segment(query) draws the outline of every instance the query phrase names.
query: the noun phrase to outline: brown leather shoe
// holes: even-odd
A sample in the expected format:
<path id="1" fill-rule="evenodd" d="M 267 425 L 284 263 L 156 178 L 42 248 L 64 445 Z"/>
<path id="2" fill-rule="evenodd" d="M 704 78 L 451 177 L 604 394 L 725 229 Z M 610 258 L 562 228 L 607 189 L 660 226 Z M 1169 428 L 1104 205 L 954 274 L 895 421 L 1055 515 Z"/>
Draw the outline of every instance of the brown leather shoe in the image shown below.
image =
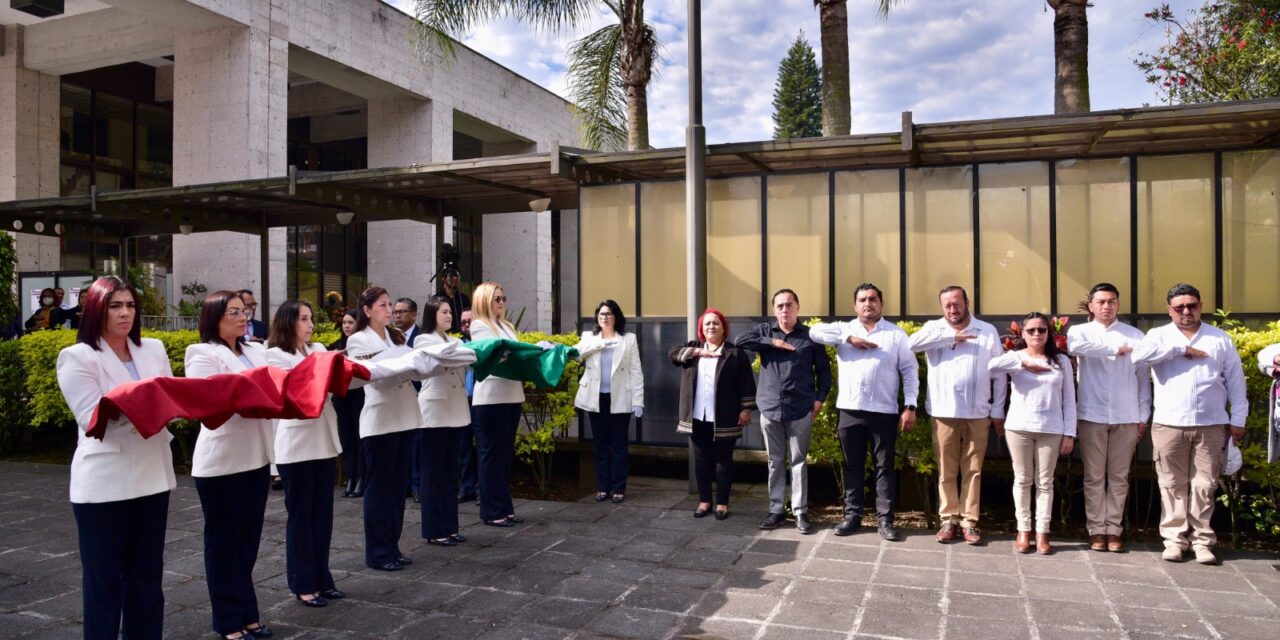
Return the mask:
<path id="1" fill-rule="evenodd" d="M 1036 550 L 1039 555 L 1047 555 L 1051 553 L 1052 549 L 1050 543 L 1048 534 L 1037 532 L 1036 535 Z"/>
<path id="2" fill-rule="evenodd" d="M 1089 541 L 1090 549 L 1094 551 L 1108 551 L 1107 538 L 1109 537 L 1102 534 L 1089 535 Z"/>
<path id="3" fill-rule="evenodd" d="M 1125 546 L 1119 535 L 1106 535 L 1106 545 L 1109 552 L 1121 553 L 1125 551 Z"/>
<path id="4" fill-rule="evenodd" d="M 1014 543 L 1015 550 L 1019 553 L 1029 553 L 1031 550 L 1031 533 L 1027 531 L 1018 531 Z"/>
<path id="5" fill-rule="evenodd" d="M 962 527 L 963 538 L 966 543 L 970 545 L 978 545 L 982 543 L 982 537 L 980 532 L 977 527 Z"/>
<path id="6" fill-rule="evenodd" d="M 942 526 L 935 536 L 937 541 L 940 543 L 951 543 L 956 537 L 958 528 L 956 523 L 947 520 Z"/>

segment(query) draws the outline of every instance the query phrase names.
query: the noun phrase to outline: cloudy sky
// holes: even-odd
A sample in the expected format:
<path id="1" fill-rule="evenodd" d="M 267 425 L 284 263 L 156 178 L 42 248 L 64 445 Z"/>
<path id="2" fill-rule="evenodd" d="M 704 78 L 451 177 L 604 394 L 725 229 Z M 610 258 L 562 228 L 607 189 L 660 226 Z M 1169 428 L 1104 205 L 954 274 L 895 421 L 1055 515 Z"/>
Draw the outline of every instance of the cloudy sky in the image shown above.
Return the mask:
<path id="1" fill-rule="evenodd" d="M 910 0 L 895 8 L 887 20 L 876 17 L 873 0 L 849 0 L 852 116 L 853 133 L 898 131 L 902 111 L 911 110 L 917 123 L 1045 114 L 1053 110 L 1053 15 L 1042 0 Z M 778 64 L 794 37 L 801 29 L 820 57 L 818 16 L 811 0 L 704 0 L 702 4 L 704 117 L 709 143 L 751 141 L 772 138 L 772 92 Z M 1091 99 L 1094 111 L 1156 104 L 1160 98 L 1131 62 L 1139 51 L 1150 51 L 1166 41 L 1166 31 L 1142 18 L 1159 0 L 1096 0 L 1089 10 Z M 685 0 L 645 0 L 646 16 L 657 31 L 664 50 L 649 92 L 651 142 L 654 147 L 682 146 L 687 122 L 687 40 Z M 615 19 L 603 8 L 592 23 L 573 33 L 545 34 L 511 21 L 484 24 L 461 36 L 465 44 L 559 94 L 566 96 L 565 59 L 569 43 Z M 1202 0 L 1169 0 L 1178 15 L 1202 4 Z M 389 0 L 394 5 L 411 14 L 415 0 Z"/>

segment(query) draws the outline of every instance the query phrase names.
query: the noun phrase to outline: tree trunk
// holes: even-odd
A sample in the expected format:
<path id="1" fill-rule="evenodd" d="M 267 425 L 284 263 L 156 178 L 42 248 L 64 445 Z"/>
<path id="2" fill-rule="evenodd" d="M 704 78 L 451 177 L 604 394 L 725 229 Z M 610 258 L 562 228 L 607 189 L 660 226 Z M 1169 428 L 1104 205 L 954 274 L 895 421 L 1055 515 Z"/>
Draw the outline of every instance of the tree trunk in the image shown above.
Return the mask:
<path id="1" fill-rule="evenodd" d="M 647 116 L 647 84 L 629 84 L 626 86 L 627 102 L 628 137 L 628 150 L 644 150 L 649 148 L 649 130 Z"/>
<path id="2" fill-rule="evenodd" d="M 627 103 L 628 150 L 643 150 L 649 148 L 649 130 L 647 114 L 647 86 L 652 76 L 653 44 L 644 21 L 643 0 L 629 0 L 622 3 L 622 35 L 623 45 L 620 63 Z"/>
<path id="3" fill-rule="evenodd" d="M 1088 68 L 1088 43 L 1087 0 L 1046 0 L 1055 13 L 1054 27 L 1055 37 L 1055 87 L 1054 110 L 1055 114 L 1072 113 L 1085 113 L 1090 111 Z"/>
<path id="4" fill-rule="evenodd" d="M 846 0 L 813 0 L 819 9 L 822 53 L 822 131 L 824 136 L 849 135 L 851 126 L 850 77 L 848 38 L 848 22 Z"/>

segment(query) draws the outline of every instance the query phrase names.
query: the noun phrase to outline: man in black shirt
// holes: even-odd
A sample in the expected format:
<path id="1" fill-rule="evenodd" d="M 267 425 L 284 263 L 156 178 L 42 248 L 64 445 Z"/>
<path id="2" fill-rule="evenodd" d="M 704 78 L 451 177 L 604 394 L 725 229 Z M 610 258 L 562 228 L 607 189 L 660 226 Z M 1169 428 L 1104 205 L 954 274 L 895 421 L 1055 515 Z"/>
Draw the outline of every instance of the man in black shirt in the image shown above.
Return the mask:
<path id="1" fill-rule="evenodd" d="M 768 456 L 770 510 L 760 529 L 775 529 L 785 521 L 786 467 L 790 466 L 792 490 L 791 503 L 798 531 L 807 534 L 812 530 L 807 514 L 807 457 L 813 420 L 821 409 L 831 387 L 830 365 L 825 348 L 810 339 L 808 327 L 798 323 L 799 303 L 797 294 L 789 289 L 781 289 L 773 295 L 772 302 L 776 321 L 760 324 L 739 334 L 734 341 L 738 346 L 759 353 L 762 363 L 756 397 Z"/>
<path id="2" fill-rule="evenodd" d="M 462 312 L 470 309 L 469 301 L 460 289 L 460 275 L 457 269 L 450 267 L 446 267 L 441 274 L 441 288 L 437 295 L 449 302 L 452 313 L 452 322 L 448 332 L 452 334 L 462 334 L 461 320 Z"/>

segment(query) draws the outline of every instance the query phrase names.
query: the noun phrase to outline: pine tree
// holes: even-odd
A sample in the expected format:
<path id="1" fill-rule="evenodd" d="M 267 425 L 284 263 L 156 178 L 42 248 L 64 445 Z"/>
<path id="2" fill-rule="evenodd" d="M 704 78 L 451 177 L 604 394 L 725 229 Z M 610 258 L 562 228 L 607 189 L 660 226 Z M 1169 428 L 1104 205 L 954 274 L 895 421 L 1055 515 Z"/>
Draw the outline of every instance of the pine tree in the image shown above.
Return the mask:
<path id="1" fill-rule="evenodd" d="M 773 102 L 775 131 L 774 136 L 778 139 L 822 136 L 822 114 L 821 75 L 814 52 L 801 31 L 788 50 L 786 57 L 781 61 L 775 86 Z"/>

